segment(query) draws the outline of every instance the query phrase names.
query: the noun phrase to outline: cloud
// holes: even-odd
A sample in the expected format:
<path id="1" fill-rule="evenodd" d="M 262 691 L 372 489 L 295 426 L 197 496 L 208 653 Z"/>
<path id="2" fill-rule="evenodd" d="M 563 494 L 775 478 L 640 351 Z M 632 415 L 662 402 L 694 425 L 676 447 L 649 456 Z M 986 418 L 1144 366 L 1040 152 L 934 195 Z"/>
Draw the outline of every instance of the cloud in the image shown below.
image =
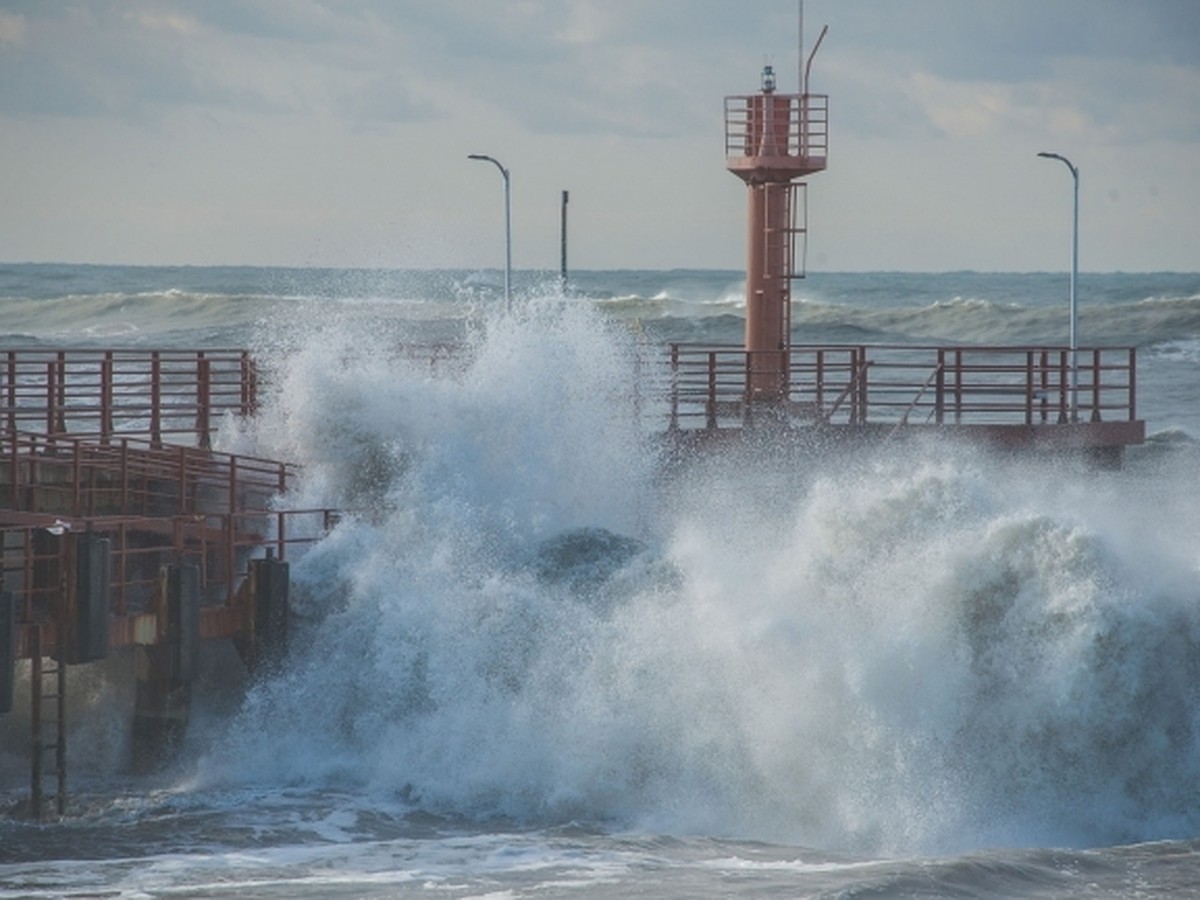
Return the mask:
<path id="1" fill-rule="evenodd" d="M 377 234 L 411 218 L 415 233 L 425 234 L 434 218 L 455 236 L 477 228 L 475 201 L 449 190 L 468 151 L 495 152 L 516 171 L 515 214 L 527 247 L 553 245 L 557 217 L 533 205 L 569 186 L 578 202 L 578 229 L 597 228 L 591 247 L 622 264 L 653 251 L 639 234 L 650 233 L 671 265 L 695 259 L 739 262 L 742 231 L 735 181 L 721 172 L 721 97 L 757 91 L 762 64 L 774 64 L 782 91 L 797 90 L 801 58 L 794 0 L 763 0 L 749 7 L 726 0 L 93 0 L 0 0 L 0 145 L 8 167 L 4 188 L 18 192 L 53 237 L 90 196 L 96 220 L 105 220 L 149 164 L 160 166 L 151 199 L 167 191 L 182 205 L 216 204 L 230 221 L 273 222 L 286 203 L 291 237 L 320 225 L 326 246 L 352 246 L 330 204 L 344 201 L 359 230 Z M 1045 147 L 1081 157 L 1093 183 L 1118 181 L 1152 155 L 1177 207 L 1195 193 L 1200 111 L 1200 1 L 1177 0 L 805 0 L 807 50 L 826 21 L 831 31 L 814 64 L 812 89 L 831 96 L 831 168 L 814 183 L 813 200 L 852 210 L 859 201 L 880 208 L 970 195 L 984 166 L 1001 181 Z M 987 199 L 1000 221 L 1027 221 L 1031 200 L 1009 190 Z M 75 179 L 71 204 L 44 199 L 63 182 L 62 170 Z M 266 239 L 261 229 L 230 244 L 243 255 Z M 388 191 L 405 202 L 369 206 Z M 822 236 L 829 213 L 814 224 Z"/>
<path id="2" fill-rule="evenodd" d="M 20 15 L 0 12 L 0 46 L 17 46 L 23 42 L 25 33 L 25 18 Z"/>

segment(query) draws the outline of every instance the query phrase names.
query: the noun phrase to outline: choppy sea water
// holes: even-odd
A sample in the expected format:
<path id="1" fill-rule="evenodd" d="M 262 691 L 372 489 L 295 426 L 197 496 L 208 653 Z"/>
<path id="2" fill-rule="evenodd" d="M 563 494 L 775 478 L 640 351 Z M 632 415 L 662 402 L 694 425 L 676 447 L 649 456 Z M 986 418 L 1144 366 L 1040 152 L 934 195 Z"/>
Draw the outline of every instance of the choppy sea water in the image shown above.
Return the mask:
<path id="1" fill-rule="evenodd" d="M 556 277 L 520 272 L 513 312 L 500 312 L 496 273 L 0 266 L 3 346 L 252 346 L 272 373 L 268 401 L 254 423 L 226 423 L 219 448 L 299 461 L 306 474 L 293 503 L 356 510 L 293 563 L 294 649 L 284 668 L 250 683 L 229 647 L 208 647 L 185 752 L 157 776 L 128 776 L 128 722 L 110 711 L 131 709 L 129 659 L 72 670 L 71 813 L 60 823 L 0 819 L 0 897 L 19 896 L 776 896 L 1148 896 L 1200 892 L 1200 478 L 1200 275 L 1083 275 L 1081 341 L 1138 347 L 1141 412 L 1152 438 L 1113 473 L 934 444 L 797 461 L 770 445 L 662 470 L 660 446 L 631 413 L 638 349 L 661 340 L 739 340 L 743 302 L 737 272 L 579 272 L 562 292 Z M 795 335 L 803 342 L 1066 342 L 1066 282 L 1058 274 L 817 274 L 796 288 Z M 0 803 L 13 810 L 28 790 L 27 719 L 20 708 L 0 721 Z M 471 364 L 448 379 L 392 351 L 397 342 L 467 342 Z"/>

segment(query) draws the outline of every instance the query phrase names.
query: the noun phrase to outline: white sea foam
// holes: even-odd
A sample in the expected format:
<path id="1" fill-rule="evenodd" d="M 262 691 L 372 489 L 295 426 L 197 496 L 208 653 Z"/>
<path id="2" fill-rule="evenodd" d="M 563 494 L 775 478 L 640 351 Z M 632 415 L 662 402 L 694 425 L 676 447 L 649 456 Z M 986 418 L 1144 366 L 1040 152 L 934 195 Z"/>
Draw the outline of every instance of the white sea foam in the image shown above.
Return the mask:
<path id="1" fill-rule="evenodd" d="M 301 639 L 288 669 L 257 688 L 201 765 L 198 786 L 244 781 L 351 788 L 446 816 L 547 825 L 579 820 L 677 834 L 731 835 L 875 852 L 907 852 L 1001 844 L 1081 844 L 1193 834 L 1199 825 L 1191 799 L 1200 785 L 1194 666 L 1200 647 L 1200 495 L 1184 473 L 1148 480 L 991 459 L 944 446 L 859 458 L 785 459 L 777 454 L 712 459 L 660 479 L 653 443 L 633 428 L 630 339 L 581 308 L 549 299 L 486 322 L 463 369 L 443 379 L 390 353 L 385 340 L 343 321 L 314 330 L 277 361 L 282 388 L 259 422 L 263 451 L 303 462 L 308 480 L 297 502 L 360 508 L 292 568 Z"/>

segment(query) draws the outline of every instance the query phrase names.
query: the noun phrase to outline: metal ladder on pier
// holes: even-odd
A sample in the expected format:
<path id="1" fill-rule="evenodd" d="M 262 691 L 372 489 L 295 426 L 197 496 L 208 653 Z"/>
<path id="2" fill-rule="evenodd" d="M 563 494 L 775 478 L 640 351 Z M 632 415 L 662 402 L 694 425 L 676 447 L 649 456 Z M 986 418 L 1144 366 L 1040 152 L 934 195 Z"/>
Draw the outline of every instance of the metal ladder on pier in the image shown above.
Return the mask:
<path id="1" fill-rule="evenodd" d="M 32 631 L 31 674 L 31 784 L 30 817 L 41 822 L 47 815 L 46 807 L 50 798 L 46 789 L 46 779 L 54 778 L 53 796 L 56 814 L 61 817 L 66 813 L 66 664 L 59 658 L 42 656 L 41 629 L 35 627 Z M 53 751 L 52 764 L 47 772 L 46 758 Z"/>

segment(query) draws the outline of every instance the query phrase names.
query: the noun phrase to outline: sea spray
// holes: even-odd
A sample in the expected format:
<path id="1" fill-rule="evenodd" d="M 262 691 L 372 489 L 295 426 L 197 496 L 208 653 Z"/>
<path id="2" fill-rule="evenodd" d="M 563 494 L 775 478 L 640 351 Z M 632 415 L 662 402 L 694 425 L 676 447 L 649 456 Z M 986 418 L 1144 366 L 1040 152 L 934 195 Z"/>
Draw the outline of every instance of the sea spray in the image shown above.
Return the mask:
<path id="1" fill-rule="evenodd" d="M 303 502 L 354 508 L 330 535 L 293 564 L 298 639 L 286 669 L 258 683 L 199 764 L 197 786 L 247 783 L 351 790 L 453 819 L 512 821 L 530 827 L 576 822 L 677 834 L 728 835 L 866 852 L 931 853 L 991 845 L 1094 844 L 1194 834 L 1200 824 L 1191 800 L 1200 784 L 1196 658 L 1200 660 L 1200 500 L 1194 480 L 1177 471 L 1148 480 L 937 445 L 796 457 L 750 450 L 702 459 L 664 476 L 653 435 L 634 427 L 633 336 L 552 298 L 475 330 L 460 369 L 442 376 L 393 353 L 382 335 L 325 327 L 275 361 L 281 384 L 251 435 L 265 450 L 304 464 Z"/>

